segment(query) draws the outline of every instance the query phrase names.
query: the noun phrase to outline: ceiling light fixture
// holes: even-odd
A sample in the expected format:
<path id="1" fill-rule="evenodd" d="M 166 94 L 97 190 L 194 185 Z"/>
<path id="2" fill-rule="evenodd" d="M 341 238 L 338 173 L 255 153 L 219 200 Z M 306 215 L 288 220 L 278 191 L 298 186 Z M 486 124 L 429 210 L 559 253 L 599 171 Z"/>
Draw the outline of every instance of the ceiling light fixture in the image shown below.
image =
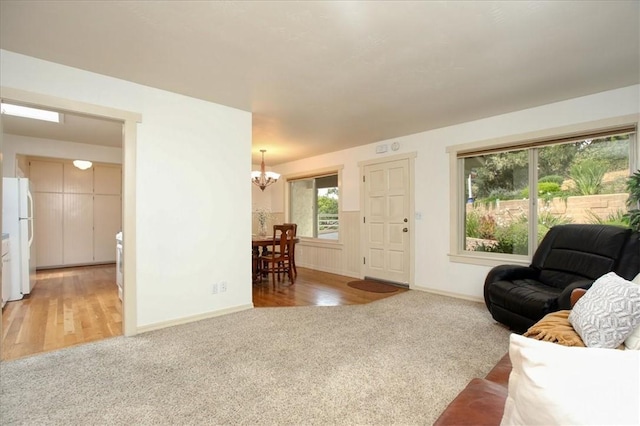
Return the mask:
<path id="1" fill-rule="evenodd" d="M 262 153 L 262 158 L 261 167 L 260 171 L 251 171 L 251 178 L 252 182 L 256 185 L 263 191 L 268 186 L 274 183 L 279 179 L 280 175 L 274 172 L 266 172 L 265 170 L 264 153 L 267 151 L 263 149 L 259 151 Z"/>
<path id="2" fill-rule="evenodd" d="M 83 160 L 74 160 L 73 163 L 74 166 L 81 170 L 86 170 L 92 167 L 92 163 L 91 161 Z"/>
<path id="3" fill-rule="evenodd" d="M 61 119 L 61 114 L 57 112 L 22 106 L 12 104 L 2 103 L 0 107 L 2 114 L 4 114 L 18 117 L 35 119 L 57 123 L 60 123 Z"/>

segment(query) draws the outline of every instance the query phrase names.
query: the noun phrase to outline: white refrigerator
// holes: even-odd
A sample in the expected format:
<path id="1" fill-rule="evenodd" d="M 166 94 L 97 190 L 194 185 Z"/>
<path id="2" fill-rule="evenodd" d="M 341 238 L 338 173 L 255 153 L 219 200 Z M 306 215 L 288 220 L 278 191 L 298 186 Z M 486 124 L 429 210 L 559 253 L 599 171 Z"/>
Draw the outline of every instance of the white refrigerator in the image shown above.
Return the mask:
<path id="1" fill-rule="evenodd" d="M 27 178 L 3 178 L 2 231 L 9 234 L 10 242 L 10 256 L 12 264 L 11 271 L 11 286 L 10 301 L 22 299 L 24 295 L 29 294 L 34 286 L 36 277 L 36 249 L 34 235 L 34 208 L 32 183 Z"/>

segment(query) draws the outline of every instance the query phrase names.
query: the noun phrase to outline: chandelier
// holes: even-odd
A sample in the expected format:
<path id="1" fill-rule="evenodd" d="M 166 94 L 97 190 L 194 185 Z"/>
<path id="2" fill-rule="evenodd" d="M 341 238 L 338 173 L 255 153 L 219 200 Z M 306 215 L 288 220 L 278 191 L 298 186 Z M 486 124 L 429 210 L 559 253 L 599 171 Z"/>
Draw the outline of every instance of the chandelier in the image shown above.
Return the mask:
<path id="1" fill-rule="evenodd" d="M 263 191 L 268 186 L 274 183 L 279 179 L 280 175 L 274 172 L 266 172 L 265 170 L 264 153 L 267 151 L 263 149 L 259 151 L 262 153 L 262 158 L 261 167 L 260 171 L 251 171 L 251 178 L 252 182 L 256 185 Z"/>

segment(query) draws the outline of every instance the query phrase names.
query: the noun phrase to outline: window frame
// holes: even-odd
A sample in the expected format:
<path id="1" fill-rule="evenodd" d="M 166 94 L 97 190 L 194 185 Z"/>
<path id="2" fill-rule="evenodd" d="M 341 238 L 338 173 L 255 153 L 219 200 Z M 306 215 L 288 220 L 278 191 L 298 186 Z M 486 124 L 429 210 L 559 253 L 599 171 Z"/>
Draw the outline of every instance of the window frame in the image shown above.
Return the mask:
<path id="1" fill-rule="evenodd" d="M 623 130 L 634 129 L 635 135 L 630 144 L 629 161 L 630 172 L 637 170 L 640 163 L 640 153 L 638 130 L 640 115 L 633 114 L 613 118 L 542 130 L 447 147 L 446 151 L 449 155 L 450 179 L 450 229 L 449 260 L 453 262 L 489 266 L 494 266 L 505 263 L 529 265 L 537 245 L 536 238 L 529 238 L 529 255 L 521 255 L 467 251 L 463 247 L 464 224 L 465 218 L 464 187 L 461 183 L 465 181 L 463 161 L 462 157 L 485 153 L 540 147 L 560 142 L 566 142 L 579 139 L 586 134 L 593 135 L 614 133 Z M 536 192 L 537 169 L 529 166 L 529 186 L 531 195 Z M 537 164 L 537 149 L 529 149 L 529 164 Z M 537 235 L 537 220 L 529 220 L 529 235 Z M 529 211 L 537 211 L 537 197 L 529 197 Z"/>
<path id="2" fill-rule="evenodd" d="M 343 186 L 342 177 L 343 165 L 339 165 L 314 170 L 301 173 L 294 173 L 283 176 L 285 189 L 284 193 L 285 213 L 286 222 L 291 222 L 291 213 L 290 209 L 291 205 L 291 198 L 290 182 L 300 180 L 309 179 L 313 179 L 325 176 L 333 175 L 337 175 L 338 194 L 338 220 L 341 224 L 343 218 L 342 209 L 342 194 Z M 343 233 L 339 227 L 337 239 L 325 239 L 316 237 L 298 236 L 301 241 L 311 242 L 325 244 L 330 246 L 337 245 L 342 243 Z"/>

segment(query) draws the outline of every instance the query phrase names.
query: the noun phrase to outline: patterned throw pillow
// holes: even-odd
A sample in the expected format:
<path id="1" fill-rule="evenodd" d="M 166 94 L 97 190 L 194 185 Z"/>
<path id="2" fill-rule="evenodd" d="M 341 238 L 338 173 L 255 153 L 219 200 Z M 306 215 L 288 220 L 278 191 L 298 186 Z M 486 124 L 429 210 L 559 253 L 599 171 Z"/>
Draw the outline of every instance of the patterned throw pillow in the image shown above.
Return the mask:
<path id="1" fill-rule="evenodd" d="M 626 349 L 636 350 L 640 350 L 640 325 L 638 325 L 632 333 L 626 338 L 624 342 Z M 634 283 L 640 287 L 640 273 L 631 281 Z"/>
<path id="2" fill-rule="evenodd" d="M 589 290 L 578 301 L 569 316 L 569 320 L 576 331 L 588 347 L 615 348 L 623 342 L 635 329 L 640 323 L 640 286 L 624 279 L 611 272 L 597 279 Z"/>

